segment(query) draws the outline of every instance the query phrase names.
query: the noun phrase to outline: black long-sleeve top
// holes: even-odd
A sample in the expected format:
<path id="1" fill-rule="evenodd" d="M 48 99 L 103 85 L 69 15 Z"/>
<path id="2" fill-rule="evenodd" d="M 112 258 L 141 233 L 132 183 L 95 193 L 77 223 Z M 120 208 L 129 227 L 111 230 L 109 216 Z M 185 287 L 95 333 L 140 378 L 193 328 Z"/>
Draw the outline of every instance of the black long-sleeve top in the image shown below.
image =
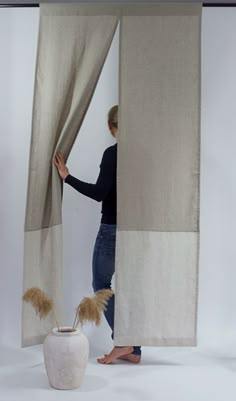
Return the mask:
<path id="1" fill-rule="evenodd" d="M 104 152 L 100 166 L 100 171 L 99 175 L 95 184 L 87 183 L 76 178 L 69 174 L 64 181 L 82 194 L 102 203 L 102 211 L 101 209 L 102 216 L 101 223 L 110 224 L 116 224 L 116 181 L 117 159 L 117 143 L 115 145 L 108 147 Z"/>

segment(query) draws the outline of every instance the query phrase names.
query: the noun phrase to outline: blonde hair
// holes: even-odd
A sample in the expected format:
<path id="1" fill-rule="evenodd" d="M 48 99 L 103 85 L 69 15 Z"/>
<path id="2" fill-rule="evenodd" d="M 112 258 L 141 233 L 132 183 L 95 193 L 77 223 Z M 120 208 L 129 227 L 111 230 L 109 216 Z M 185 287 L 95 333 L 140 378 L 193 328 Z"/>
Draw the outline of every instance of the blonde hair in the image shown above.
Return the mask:
<path id="1" fill-rule="evenodd" d="M 110 123 L 113 127 L 118 129 L 118 105 L 113 106 L 109 111 L 108 114 L 108 123 Z"/>

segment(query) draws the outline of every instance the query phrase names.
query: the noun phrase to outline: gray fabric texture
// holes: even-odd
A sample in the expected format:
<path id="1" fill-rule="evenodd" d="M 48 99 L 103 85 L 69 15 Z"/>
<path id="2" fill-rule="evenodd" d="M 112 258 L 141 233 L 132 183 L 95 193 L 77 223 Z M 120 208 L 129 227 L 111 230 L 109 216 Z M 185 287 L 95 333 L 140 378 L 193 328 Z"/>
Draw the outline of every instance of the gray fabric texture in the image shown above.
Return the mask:
<path id="1" fill-rule="evenodd" d="M 118 171 L 118 229 L 123 230 L 187 231 L 198 231 L 199 213 L 198 214 L 199 180 L 199 103 L 200 89 L 199 80 L 200 76 L 199 61 L 199 37 L 200 21 L 199 16 L 167 16 L 141 17 L 122 17 L 121 24 L 120 85 L 120 97 Z"/>
<path id="2" fill-rule="evenodd" d="M 142 16 L 165 15 L 169 16 L 172 15 L 188 16 L 193 15 L 201 15 L 201 10 L 200 3 L 191 4 L 181 3 L 172 3 L 164 4 L 164 2 L 156 3 L 143 1 L 143 3 L 128 2 L 124 4 L 117 2 L 108 3 L 108 2 L 91 3 L 89 4 L 84 2 L 79 4 L 67 3 L 62 4 L 60 3 L 48 4 L 46 0 L 47 5 L 41 4 L 41 15 L 47 16 L 54 15 L 69 15 L 73 16 L 78 15 L 86 15 L 90 16 L 97 15 L 116 15 L 121 17 L 124 16 L 135 16 L 139 15 Z"/>
<path id="3" fill-rule="evenodd" d="M 114 16 L 55 16 L 41 16 L 39 32 L 37 65 L 36 69 L 31 148 L 30 157 L 28 194 L 25 230 L 30 231 L 52 226 L 61 223 L 61 182 L 55 168 L 52 169 L 52 159 L 56 149 L 61 149 L 67 158 L 75 140 L 94 92 L 102 68 L 118 23 L 118 18 Z"/>

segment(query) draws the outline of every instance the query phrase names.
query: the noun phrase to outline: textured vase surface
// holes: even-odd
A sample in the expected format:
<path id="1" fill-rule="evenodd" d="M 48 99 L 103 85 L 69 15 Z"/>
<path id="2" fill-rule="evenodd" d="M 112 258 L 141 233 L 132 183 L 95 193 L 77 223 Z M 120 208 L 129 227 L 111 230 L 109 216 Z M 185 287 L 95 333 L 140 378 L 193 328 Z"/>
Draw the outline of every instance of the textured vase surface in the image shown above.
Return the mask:
<path id="1" fill-rule="evenodd" d="M 67 327 L 62 327 L 59 329 L 64 331 L 59 333 L 57 328 L 54 328 L 50 334 L 46 337 L 43 346 L 45 366 L 50 384 L 53 388 L 66 390 L 79 388 L 83 380 L 88 361 L 89 349 L 89 345 L 87 337 L 78 329 L 70 332 L 65 330 L 72 329 Z"/>

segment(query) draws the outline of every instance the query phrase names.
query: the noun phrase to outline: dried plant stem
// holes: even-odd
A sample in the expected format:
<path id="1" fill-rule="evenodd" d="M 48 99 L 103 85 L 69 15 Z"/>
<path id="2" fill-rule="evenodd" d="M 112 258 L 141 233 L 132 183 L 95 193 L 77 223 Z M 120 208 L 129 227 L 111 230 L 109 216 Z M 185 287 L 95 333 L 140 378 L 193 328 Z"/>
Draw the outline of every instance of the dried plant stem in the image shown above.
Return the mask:
<path id="1" fill-rule="evenodd" d="M 76 328 L 79 324 L 80 322 L 82 326 L 82 322 L 80 321 L 79 314 L 79 310 L 77 307 L 75 319 L 74 321 L 73 328 Z"/>
<path id="2" fill-rule="evenodd" d="M 78 312 L 76 309 L 76 313 L 72 328 L 73 329 L 75 329 L 78 324 L 77 320 L 77 316 Z"/>
<path id="3" fill-rule="evenodd" d="M 81 323 L 79 318 L 77 318 L 73 327 L 75 330 L 79 324 L 80 322 L 82 326 L 82 321 Z"/>
<path id="4" fill-rule="evenodd" d="M 59 324 L 57 320 L 56 315 L 54 309 L 52 311 L 54 318 L 55 319 L 58 330 L 58 333 L 60 331 Z"/>

